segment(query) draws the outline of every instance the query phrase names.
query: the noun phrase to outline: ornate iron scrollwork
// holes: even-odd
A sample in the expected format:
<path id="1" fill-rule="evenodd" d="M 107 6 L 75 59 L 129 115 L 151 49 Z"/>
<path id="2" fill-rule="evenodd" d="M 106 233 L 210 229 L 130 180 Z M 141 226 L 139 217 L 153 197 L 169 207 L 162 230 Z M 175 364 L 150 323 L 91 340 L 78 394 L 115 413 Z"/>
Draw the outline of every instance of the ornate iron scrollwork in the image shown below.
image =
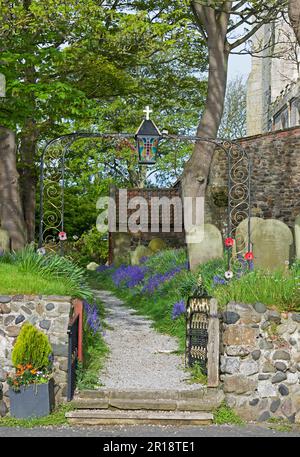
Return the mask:
<path id="1" fill-rule="evenodd" d="M 46 145 L 41 158 L 40 179 L 40 215 L 39 248 L 43 245 L 45 241 L 55 240 L 59 232 L 64 230 L 64 185 L 65 163 L 70 145 L 79 139 L 88 138 L 104 138 L 117 141 L 126 139 L 133 138 L 134 134 L 112 134 L 80 133 L 75 132 L 70 134 L 59 137 L 51 141 Z M 236 237 L 236 228 L 242 220 L 248 218 L 248 250 L 250 250 L 250 189 L 251 167 L 250 160 L 246 152 L 237 142 L 233 142 L 222 140 L 195 136 L 179 135 L 173 135 L 163 134 L 162 139 L 176 141 L 185 141 L 193 143 L 202 142 L 211 144 L 225 152 L 227 158 L 228 172 L 228 223 L 227 231 L 228 237 Z M 60 142 L 64 149 L 57 147 L 52 147 Z M 230 257 L 228 257 L 228 262 L 230 267 Z"/>

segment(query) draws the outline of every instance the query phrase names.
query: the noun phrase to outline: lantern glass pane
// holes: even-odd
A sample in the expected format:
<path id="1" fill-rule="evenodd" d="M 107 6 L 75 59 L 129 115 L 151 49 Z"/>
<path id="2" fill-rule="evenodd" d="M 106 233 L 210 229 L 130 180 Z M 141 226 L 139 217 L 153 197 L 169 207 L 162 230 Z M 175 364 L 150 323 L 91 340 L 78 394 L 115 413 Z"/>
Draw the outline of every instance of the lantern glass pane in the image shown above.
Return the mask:
<path id="1" fill-rule="evenodd" d="M 141 163 L 155 163 L 158 150 L 158 146 L 159 138 L 155 137 L 150 137 L 144 136 L 146 137 L 139 137 L 138 140 L 138 147 L 139 159 Z"/>

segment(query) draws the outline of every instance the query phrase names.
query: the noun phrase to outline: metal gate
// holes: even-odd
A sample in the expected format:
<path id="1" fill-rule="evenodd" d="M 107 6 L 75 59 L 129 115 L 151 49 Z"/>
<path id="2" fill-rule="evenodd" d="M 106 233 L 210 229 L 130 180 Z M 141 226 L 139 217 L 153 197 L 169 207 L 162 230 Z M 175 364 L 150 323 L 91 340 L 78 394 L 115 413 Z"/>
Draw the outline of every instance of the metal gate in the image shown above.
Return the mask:
<path id="1" fill-rule="evenodd" d="M 52 242 L 56 246 L 60 243 L 60 253 L 63 254 L 64 237 L 59 238 L 59 233 L 64 234 L 65 228 L 64 218 L 65 210 L 65 188 L 66 162 L 70 148 L 78 139 L 91 138 L 112 139 L 117 142 L 126 139 L 134 139 L 134 134 L 110 134 L 82 133 L 76 132 L 71 134 L 59 137 L 49 142 L 45 147 L 41 157 L 40 170 L 39 245 L 40 249 L 46 243 Z M 248 218 L 248 251 L 250 251 L 250 223 L 251 187 L 251 162 L 246 151 L 236 142 L 193 136 L 162 134 L 161 139 L 167 141 L 173 141 L 199 143 L 209 143 L 220 149 L 225 153 L 227 162 L 228 190 L 228 212 L 227 237 L 235 237 L 236 228 L 244 219 Z M 230 265 L 230 258 L 228 254 L 228 262 Z"/>
<path id="2" fill-rule="evenodd" d="M 78 364 L 78 357 L 79 335 L 79 314 L 77 314 L 70 323 L 68 327 L 68 369 L 67 392 L 67 400 L 71 401 L 73 398 L 76 386 L 76 372 Z"/>

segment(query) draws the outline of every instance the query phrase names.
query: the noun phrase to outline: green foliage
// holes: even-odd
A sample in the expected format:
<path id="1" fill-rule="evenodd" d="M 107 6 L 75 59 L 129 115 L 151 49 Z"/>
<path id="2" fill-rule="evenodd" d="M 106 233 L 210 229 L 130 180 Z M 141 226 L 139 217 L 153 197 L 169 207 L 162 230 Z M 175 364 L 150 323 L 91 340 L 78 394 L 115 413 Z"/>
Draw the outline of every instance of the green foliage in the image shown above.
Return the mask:
<path id="1" fill-rule="evenodd" d="M 214 423 L 218 425 L 229 424 L 240 425 L 244 425 L 243 421 L 231 408 L 227 406 L 225 402 L 224 402 L 215 410 L 214 415 Z"/>
<path id="2" fill-rule="evenodd" d="M 19 294 L 36 295 L 40 294 L 47 295 L 77 296 L 77 286 L 76 288 L 69 282 L 67 278 L 53 278 L 41 277 L 35 273 L 20 271 L 16 265 L 5 264 L 0 262 L 0 291 L 2 294 L 13 295 Z"/>
<path id="3" fill-rule="evenodd" d="M 19 273 L 34 275 L 39 279 L 50 280 L 58 280 L 58 284 L 62 279 L 66 289 L 70 291 L 71 295 L 84 298 L 91 298 L 92 293 L 86 282 L 86 274 L 84 270 L 68 259 L 55 254 L 48 254 L 43 256 L 36 253 L 33 246 L 26 246 L 23 250 L 0 257 L 0 267 L 6 264 L 16 266 Z M 24 288 L 25 290 L 28 286 L 24 281 Z M 24 291 L 20 289 L 20 293 L 24 293 Z"/>
<path id="4" fill-rule="evenodd" d="M 146 263 L 145 263 L 150 273 L 159 273 L 163 274 L 175 267 L 182 265 L 187 262 L 187 253 L 185 249 L 168 249 L 162 251 L 155 255 L 148 258 Z"/>
<path id="5" fill-rule="evenodd" d="M 84 318 L 83 347 L 84 352 L 83 357 L 84 362 L 78 364 L 77 373 L 77 389 L 97 389 L 101 384 L 99 380 L 102 367 L 109 352 L 109 348 L 105 342 L 101 332 L 94 333 L 90 329 L 86 322 L 86 318 Z M 97 304 L 102 323 L 103 323 L 105 315 L 104 305 L 98 300 Z"/>
<path id="6" fill-rule="evenodd" d="M 40 418 L 22 419 L 18 419 L 10 417 L 6 417 L 0 418 L 0 427 L 17 427 L 24 428 L 43 427 L 58 426 L 67 425 L 68 422 L 65 416 L 66 413 L 74 409 L 73 403 L 69 403 L 58 406 L 49 416 L 45 416 Z"/>
<path id="7" fill-rule="evenodd" d="M 31 324 L 26 322 L 22 327 L 15 344 L 12 354 L 12 360 L 14 367 L 21 365 L 31 364 L 34 369 L 41 369 L 48 368 L 50 364 L 49 358 L 52 353 L 52 348 L 46 335 Z"/>
<path id="8" fill-rule="evenodd" d="M 99 264 L 106 264 L 108 257 L 108 234 L 99 232 L 95 226 L 93 228 L 84 233 L 77 242 L 69 242 L 66 246 L 67 251 L 67 255 L 71 257 L 76 262 L 84 267 L 89 263 L 93 261 Z"/>
<path id="9" fill-rule="evenodd" d="M 290 423 L 289 423 L 287 419 L 280 417 L 272 417 L 268 419 L 268 423 L 272 424 L 269 428 L 273 430 L 275 430 L 279 432 L 291 432 L 293 429 L 293 425 Z"/>
<path id="10" fill-rule="evenodd" d="M 49 139 L 74 131 L 113 132 L 135 132 L 142 118 L 145 105 L 150 104 L 156 113 L 154 119 L 163 128 L 167 128 L 172 133 L 190 132 L 196 125 L 203 106 L 206 89 L 206 78 L 203 74 L 207 64 L 205 43 L 193 22 L 189 7 L 176 1 L 162 9 L 152 2 L 133 2 L 125 8 L 123 3 L 109 1 L 104 3 L 93 0 L 67 0 L 62 4 L 60 0 L 18 2 L 0 1 L 1 72 L 5 74 L 7 82 L 7 100 L 0 107 L 0 124 L 17 131 L 19 171 L 31 170 L 35 181 L 41 149 Z M 138 165 L 138 159 L 133 147 L 127 144 L 116 147 L 116 142 L 92 139 L 74 143 L 66 159 L 65 224 L 67 234 L 80 236 L 93 225 L 97 217 L 96 206 L 97 197 L 108 191 L 109 184 L 113 181 L 116 185 L 130 187 L 153 182 L 148 176 L 155 171 L 154 167 L 148 172 Z M 162 147 L 157 169 L 157 180 L 162 185 L 177 178 L 192 150 L 191 146 L 176 144 Z M 51 208 L 45 199 L 45 210 Z M 53 145 L 52 152 L 60 147 Z"/>
<path id="11" fill-rule="evenodd" d="M 195 363 L 189 370 L 191 377 L 189 381 L 189 383 L 196 383 L 203 384 L 201 385 L 207 384 L 207 377 L 203 372 L 201 367 L 199 363 Z"/>
<path id="12" fill-rule="evenodd" d="M 238 280 L 233 280 L 225 286 L 219 286 L 214 289 L 213 294 L 221 306 L 226 304 L 230 301 L 234 301 L 248 303 L 255 303 L 259 301 L 267 305 L 273 306 L 282 311 L 300 311 L 299 278 L 294 268 L 286 272 L 279 271 L 271 274 L 258 270 L 251 272 L 245 276 Z"/>

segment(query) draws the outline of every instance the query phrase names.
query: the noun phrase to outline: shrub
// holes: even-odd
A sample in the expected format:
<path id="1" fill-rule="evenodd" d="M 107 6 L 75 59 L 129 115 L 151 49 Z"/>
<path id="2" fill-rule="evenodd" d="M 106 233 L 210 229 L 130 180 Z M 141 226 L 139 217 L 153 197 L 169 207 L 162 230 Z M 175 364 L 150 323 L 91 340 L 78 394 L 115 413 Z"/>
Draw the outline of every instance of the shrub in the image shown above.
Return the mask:
<path id="1" fill-rule="evenodd" d="M 69 241 L 67 245 L 68 253 L 74 261 L 78 262 L 79 264 L 83 266 L 91 261 L 95 261 L 97 263 L 105 263 L 108 258 L 108 234 L 99 232 L 96 227 L 95 227 L 90 230 L 86 232 L 75 242 L 71 242 Z"/>
<path id="2" fill-rule="evenodd" d="M 92 297 L 92 293 L 86 281 L 86 274 L 84 270 L 67 258 L 51 253 L 43 256 L 36 253 L 34 246 L 29 245 L 22 250 L 15 253 L 9 254 L 1 257 L 1 262 L 13 264 L 18 267 L 18 270 L 24 273 L 30 272 L 31 274 L 35 274 L 41 278 L 61 279 L 63 278 L 68 288 L 72 290 L 74 296 L 90 299 Z"/>
<path id="3" fill-rule="evenodd" d="M 46 368 L 50 365 L 50 358 L 52 353 L 52 349 L 47 336 L 43 332 L 38 330 L 36 327 L 29 323 L 25 323 L 22 328 L 17 338 L 12 354 L 12 360 L 14 367 L 18 368 L 18 365 L 31 365 L 34 369 L 38 370 Z"/>

